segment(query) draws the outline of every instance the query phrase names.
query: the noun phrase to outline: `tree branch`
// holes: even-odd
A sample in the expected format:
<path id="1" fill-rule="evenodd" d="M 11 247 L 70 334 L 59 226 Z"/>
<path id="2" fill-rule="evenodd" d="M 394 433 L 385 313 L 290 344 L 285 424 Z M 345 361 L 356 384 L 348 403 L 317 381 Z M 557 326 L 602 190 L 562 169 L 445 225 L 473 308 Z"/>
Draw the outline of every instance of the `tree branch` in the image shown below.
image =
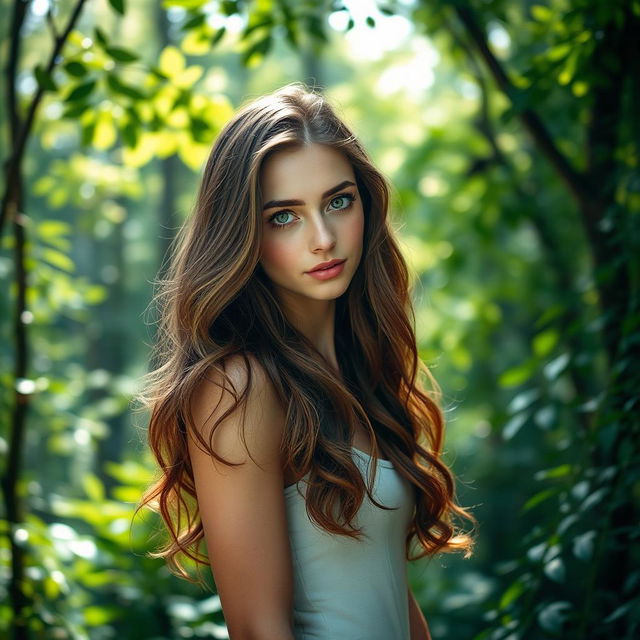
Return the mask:
<path id="1" fill-rule="evenodd" d="M 25 122 L 21 125 L 17 109 L 17 103 L 15 89 L 21 29 L 27 4 L 21 0 L 16 0 L 14 7 L 14 19 L 12 23 L 12 34 L 9 63 L 7 67 L 7 81 L 10 121 L 12 129 L 12 152 L 6 164 L 6 185 L 0 210 L 0 239 L 2 235 L 3 229 L 9 208 L 10 192 L 9 185 L 16 180 L 21 168 L 22 160 L 27 140 L 32 128 L 36 113 L 45 91 L 42 86 L 38 86 L 27 112 Z M 60 53 L 70 33 L 78 19 L 86 0 L 78 0 L 74 9 L 63 32 L 54 42 L 54 47 L 46 67 L 46 72 L 51 73 L 58 62 Z"/>
<path id="2" fill-rule="evenodd" d="M 519 117 L 536 144 L 553 165 L 582 210 L 589 204 L 592 197 L 587 188 L 582 175 L 573 168 L 566 157 L 559 150 L 541 119 L 530 107 L 518 112 Z M 509 78 L 502 66 L 489 47 L 485 34 L 481 28 L 472 9 L 467 5 L 455 4 L 455 11 L 460 21 L 466 29 L 470 37 L 498 85 L 514 106 L 518 91 Z"/>

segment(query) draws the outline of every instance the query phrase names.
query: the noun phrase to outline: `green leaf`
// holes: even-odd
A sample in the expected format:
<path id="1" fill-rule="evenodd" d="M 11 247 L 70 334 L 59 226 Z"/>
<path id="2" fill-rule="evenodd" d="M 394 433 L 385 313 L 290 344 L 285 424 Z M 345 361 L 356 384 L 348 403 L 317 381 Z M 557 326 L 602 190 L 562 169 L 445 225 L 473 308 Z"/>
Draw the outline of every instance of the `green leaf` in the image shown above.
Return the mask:
<path id="1" fill-rule="evenodd" d="M 553 15 L 551 9 L 548 7 L 540 5 L 535 5 L 531 7 L 531 14 L 536 21 L 541 22 L 549 22 L 552 18 Z"/>
<path id="2" fill-rule="evenodd" d="M 123 0 L 109 0 L 109 3 L 115 11 L 121 15 L 125 15 L 125 1 Z"/>
<path id="3" fill-rule="evenodd" d="M 267 16 L 267 17 L 250 24 L 243 30 L 242 34 L 241 39 L 245 39 L 252 33 L 257 30 L 273 26 L 273 16 Z"/>
<path id="4" fill-rule="evenodd" d="M 130 97 L 136 100 L 146 100 L 146 95 L 136 88 L 122 82 L 118 76 L 113 73 L 108 73 L 106 76 L 107 84 L 111 90 L 116 93 Z"/>
<path id="5" fill-rule="evenodd" d="M 73 89 L 66 98 L 64 102 L 73 102 L 83 100 L 87 98 L 91 94 L 94 89 L 96 85 L 96 81 L 97 80 L 93 79 L 78 85 L 73 88 Z"/>
<path id="6" fill-rule="evenodd" d="M 96 502 L 102 502 L 105 498 L 104 486 L 98 477 L 91 473 L 85 473 L 82 478 L 82 485 L 85 492 L 90 499 Z"/>
<path id="7" fill-rule="evenodd" d="M 511 414 L 517 413 L 528 407 L 540 397 L 540 390 L 533 388 L 535 389 L 529 389 L 517 394 L 511 401 L 508 406 L 507 411 Z"/>
<path id="8" fill-rule="evenodd" d="M 206 14 L 200 13 L 194 16 L 182 25 L 181 28 L 182 31 L 188 31 L 195 28 L 202 26 L 205 22 L 206 18 Z"/>
<path id="9" fill-rule="evenodd" d="M 637 607 L 637 602 L 631 601 L 618 607 L 608 616 L 603 620 L 603 624 L 607 624 L 616 620 L 627 614 L 633 607 Z"/>
<path id="10" fill-rule="evenodd" d="M 92 143 L 94 135 L 96 123 L 95 119 L 90 122 L 84 125 L 82 129 L 81 142 L 82 146 L 87 147 Z"/>
<path id="11" fill-rule="evenodd" d="M 569 355 L 565 353 L 559 356 L 547 364 L 544 368 L 544 374 L 546 378 L 550 381 L 557 379 L 561 373 L 565 370 L 570 361 Z"/>
<path id="12" fill-rule="evenodd" d="M 562 477 L 566 476 L 570 474 L 572 470 L 572 466 L 569 464 L 563 464 L 556 467 L 545 470 L 538 471 L 534 477 L 537 480 L 549 479 Z"/>
<path id="13" fill-rule="evenodd" d="M 169 76 L 164 73 L 159 69 L 156 67 L 151 67 L 150 70 L 154 75 L 163 80 L 169 80 L 170 78 Z"/>
<path id="14" fill-rule="evenodd" d="M 247 66 L 260 60 L 268 53 L 272 45 L 272 38 L 270 34 L 269 35 L 253 44 L 243 55 L 243 64 Z"/>
<path id="15" fill-rule="evenodd" d="M 556 634 L 560 632 L 563 625 L 571 608 L 571 603 L 564 601 L 557 601 L 549 604 L 542 608 L 538 615 L 538 620 L 542 628 L 546 631 Z"/>
<path id="16" fill-rule="evenodd" d="M 59 220 L 45 220 L 37 224 L 37 231 L 41 238 L 45 240 L 63 235 L 69 234 L 71 231 L 71 226 L 69 223 Z"/>
<path id="17" fill-rule="evenodd" d="M 94 31 L 95 37 L 95 39 L 100 45 L 104 47 L 108 46 L 108 41 L 106 36 L 104 32 L 99 27 L 95 27 Z"/>
<path id="18" fill-rule="evenodd" d="M 559 336 L 557 331 L 551 329 L 542 332 L 536 335 L 533 341 L 533 349 L 536 356 L 541 357 L 547 356 L 557 344 Z"/>
<path id="19" fill-rule="evenodd" d="M 126 49 L 119 47 L 106 46 L 105 49 L 106 53 L 114 59 L 120 62 L 132 62 L 138 60 L 138 56 Z"/>
<path id="20" fill-rule="evenodd" d="M 41 251 L 41 256 L 44 261 L 64 271 L 71 273 L 75 271 L 75 264 L 68 256 L 52 248 L 43 248 Z"/>
<path id="21" fill-rule="evenodd" d="M 73 105 L 69 107 L 62 113 L 62 118 L 75 119 L 83 113 L 90 105 L 87 103 L 78 103 L 80 104 Z"/>
<path id="22" fill-rule="evenodd" d="M 555 582 L 561 583 L 564 581 L 566 573 L 564 564 L 561 558 L 555 557 L 547 562 L 544 567 L 544 572 L 546 576 Z"/>
<path id="23" fill-rule="evenodd" d="M 568 43 L 564 43 L 555 46 L 548 50 L 547 55 L 548 58 L 553 61 L 557 61 L 562 59 L 569 55 L 572 49 L 572 45 Z"/>
<path id="24" fill-rule="evenodd" d="M 116 617 L 116 612 L 112 609 L 102 606 L 87 606 L 82 609 L 85 621 L 88 626 L 96 627 L 105 625 Z"/>
<path id="25" fill-rule="evenodd" d="M 121 135 L 126 147 L 133 148 L 137 145 L 138 139 L 138 128 L 133 122 L 129 121 L 124 125 L 121 131 Z"/>
<path id="26" fill-rule="evenodd" d="M 523 363 L 504 372 L 500 376 L 498 380 L 501 387 L 511 387 L 520 385 L 531 378 L 537 365 L 536 359 L 529 359 Z"/>
<path id="27" fill-rule="evenodd" d="M 307 15 L 306 18 L 306 26 L 309 33 L 317 40 L 324 43 L 328 42 L 323 21 L 316 15 Z"/>
<path id="28" fill-rule="evenodd" d="M 217 45 L 221 40 L 224 36 L 226 32 L 226 27 L 222 26 L 215 34 L 212 39 L 211 42 L 211 46 L 213 47 Z"/>
<path id="29" fill-rule="evenodd" d="M 371 16 L 367 16 L 366 21 L 366 23 L 368 27 L 373 28 L 376 26 L 376 22 L 374 18 Z"/>
<path id="30" fill-rule="evenodd" d="M 86 66 L 82 63 L 78 61 L 68 61 L 64 66 L 65 71 L 70 75 L 76 77 L 83 77 L 88 73 Z"/>
<path id="31" fill-rule="evenodd" d="M 224 15 L 228 17 L 229 16 L 239 13 L 240 11 L 238 4 L 238 0 L 223 0 L 220 7 Z"/>
<path id="32" fill-rule="evenodd" d="M 589 561 L 593 556 L 596 534 L 596 530 L 591 530 L 575 537 L 573 541 L 573 552 L 576 557 L 577 558 L 584 561 Z"/>
<path id="33" fill-rule="evenodd" d="M 514 416 L 507 422 L 503 428 L 502 435 L 504 440 L 509 440 L 514 437 L 521 428 L 527 421 L 530 416 L 526 413 L 519 413 Z"/>
<path id="34" fill-rule="evenodd" d="M 209 123 L 205 120 L 196 116 L 190 116 L 189 125 L 192 137 L 198 142 L 206 142 L 210 137 L 210 128 Z"/>
<path id="35" fill-rule="evenodd" d="M 528 500 L 527 501 L 522 508 L 523 513 L 524 512 L 528 511 L 544 501 L 552 497 L 558 493 L 558 490 L 554 488 L 550 488 L 544 490 L 537 493 Z"/>
<path id="36" fill-rule="evenodd" d="M 56 85 L 50 72 L 46 71 L 41 65 L 37 65 L 34 70 L 35 76 L 39 87 L 45 91 L 56 91 L 58 87 Z"/>
<path id="37" fill-rule="evenodd" d="M 503 610 L 508 608 L 511 603 L 518 599 L 525 589 L 524 585 L 521 581 L 517 581 L 512 583 L 507 590 L 502 596 L 499 604 L 499 608 Z"/>

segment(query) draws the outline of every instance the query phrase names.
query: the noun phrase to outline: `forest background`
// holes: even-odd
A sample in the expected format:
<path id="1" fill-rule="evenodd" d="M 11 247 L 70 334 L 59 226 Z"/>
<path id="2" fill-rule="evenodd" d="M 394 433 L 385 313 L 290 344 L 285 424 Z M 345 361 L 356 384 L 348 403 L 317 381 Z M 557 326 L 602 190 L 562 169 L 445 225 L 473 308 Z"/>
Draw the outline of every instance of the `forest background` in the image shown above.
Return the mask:
<path id="1" fill-rule="evenodd" d="M 413 275 L 420 352 L 442 387 L 448 427 L 445 457 L 459 478 L 459 498 L 479 519 L 476 553 L 471 559 L 448 555 L 410 565 L 410 581 L 436 639 L 637 638 L 640 633 L 639 498 L 639 209 L 640 3 L 636 0 L 337 1 L 245 0 L 84 1 L 6 0 L 1 3 L 3 73 L 0 139 L 4 176 L 0 225 L 0 443 L 3 504 L 0 513 L 0 635 L 16 638 L 156 639 L 226 637 L 218 597 L 170 575 L 162 562 L 145 555 L 157 542 L 158 520 L 148 514 L 132 520 L 135 507 L 154 470 L 144 442 L 145 415 L 133 412 L 132 399 L 147 368 L 155 321 L 148 304 L 171 239 L 194 203 L 199 171 L 216 134 L 241 102 L 295 80 L 322 87 L 393 184 L 392 216 Z"/>

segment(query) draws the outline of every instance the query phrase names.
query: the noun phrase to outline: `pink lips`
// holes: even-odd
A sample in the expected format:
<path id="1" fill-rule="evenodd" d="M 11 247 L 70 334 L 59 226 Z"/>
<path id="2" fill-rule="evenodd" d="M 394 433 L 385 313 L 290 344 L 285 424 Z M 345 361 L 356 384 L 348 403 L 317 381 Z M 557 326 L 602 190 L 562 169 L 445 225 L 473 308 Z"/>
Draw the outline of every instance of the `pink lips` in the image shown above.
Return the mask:
<path id="1" fill-rule="evenodd" d="M 345 260 L 333 260 L 329 262 L 321 264 L 327 265 L 323 268 L 321 265 L 306 273 L 315 278 L 321 280 L 327 280 L 337 276 L 343 271 Z"/>

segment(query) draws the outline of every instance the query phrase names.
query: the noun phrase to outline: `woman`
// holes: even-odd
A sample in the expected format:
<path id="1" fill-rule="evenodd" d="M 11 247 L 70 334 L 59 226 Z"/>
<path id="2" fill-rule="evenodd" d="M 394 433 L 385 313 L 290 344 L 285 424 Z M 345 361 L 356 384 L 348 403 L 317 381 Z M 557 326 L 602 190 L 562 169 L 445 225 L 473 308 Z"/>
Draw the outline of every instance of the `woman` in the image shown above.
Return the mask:
<path id="1" fill-rule="evenodd" d="M 158 552 L 177 574 L 188 577 L 179 556 L 210 564 L 231 639 L 412 640 L 430 638 L 427 625 L 407 583 L 406 561 L 447 550 L 470 550 L 470 538 L 454 530 L 452 515 L 472 518 L 455 503 L 453 476 L 440 458 L 444 422 L 436 401 L 437 386 L 417 354 L 406 266 L 387 221 L 388 187 L 352 133 L 322 97 L 295 83 L 245 105 L 219 135 L 206 164 L 194 212 L 177 237 L 167 277 L 158 296 L 161 303 L 155 370 L 150 375 L 144 400 L 151 409 L 149 441 L 163 474 L 142 500 L 160 511 L 171 536 L 168 545 Z M 419 373 L 436 389 L 431 394 L 422 389 Z"/>

